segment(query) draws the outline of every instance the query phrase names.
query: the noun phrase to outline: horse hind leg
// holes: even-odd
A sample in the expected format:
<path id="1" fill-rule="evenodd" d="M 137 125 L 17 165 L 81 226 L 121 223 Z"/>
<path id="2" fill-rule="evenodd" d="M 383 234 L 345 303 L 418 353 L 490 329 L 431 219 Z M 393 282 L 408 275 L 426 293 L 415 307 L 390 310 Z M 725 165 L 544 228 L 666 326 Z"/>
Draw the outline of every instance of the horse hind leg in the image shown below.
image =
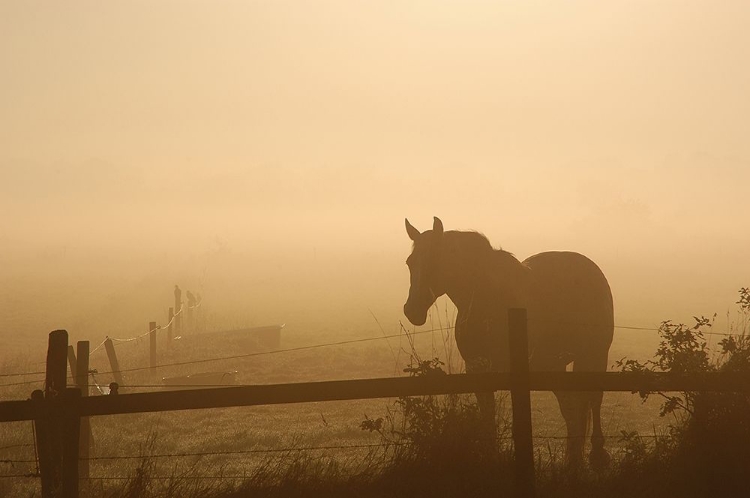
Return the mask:
<path id="1" fill-rule="evenodd" d="M 588 399 L 585 393 L 578 392 L 556 391 L 554 393 L 557 398 L 567 429 L 565 460 L 567 466 L 572 469 L 577 469 L 581 467 L 583 462 L 585 438 L 587 430 L 588 414 Z"/>
<path id="2" fill-rule="evenodd" d="M 600 391 L 591 393 L 590 402 L 593 425 L 591 439 L 592 448 L 589 457 L 589 461 L 593 468 L 600 469 L 607 467 L 611 460 L 609 453 L 605 450 L 604 445 L 605 439 L 602 431 L 601 422 L 601 406 L 604 393 Z"/>
<path id="3" fill-rule="evenodd" d="M 604 468 L 609 464 L 611 457 L 604 447 L 605 440 L 602 429 L 601 418 L 601 408 L 603 397 L 603 391 L 593 391 L 589 392 L 581 393 L 586 399 L 587 408 L 586 409 L 587 419 L 589 407 L 591 415 L 592 425 L 591 443 L 592 447 L 589 457 L 589 461 L 592 467 L 596 469 L 600 469 Z M 574 363 L 573 371 L 588 371 L 592 372 L 601 371 L 606 371 L 607 359 L 607 353 L 605 349 L 604 355 L 599 354 L 592 358 L 591 357 L 580 359 Z"/>

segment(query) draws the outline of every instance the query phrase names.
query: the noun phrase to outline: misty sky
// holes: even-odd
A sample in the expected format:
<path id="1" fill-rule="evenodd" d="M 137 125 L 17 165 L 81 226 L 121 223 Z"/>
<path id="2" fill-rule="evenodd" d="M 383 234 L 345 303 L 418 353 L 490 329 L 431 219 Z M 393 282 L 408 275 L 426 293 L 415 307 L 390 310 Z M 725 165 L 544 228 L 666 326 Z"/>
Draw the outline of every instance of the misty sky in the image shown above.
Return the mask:
<path id="1" fill-rule="evenodd" d="M 187 271 L 203 255 L 235 254 L 247 265 L 261 265 L 267 279 L 283 267 L 284 278 L 313 263 L 339 278 L 367 275 L 366 267 L 385 271 L 376 289 L 405 297 L 408 278 L 403 262 L 409 250 L 402 218 L 425 230 L 437 214 L 449 229 L 476 229 L 521 258 L 546 249 L 573 249 L 591 256 L 608 274 L 620 316 L 721 312 L 734 301 L 738 287 L 750 285 L 750 234 L 746 217 L 750 203 L 750 3 L 743 1 L 472 2 L 454 1 L 371 2 L 341 1 L 192 2 L 1 2 L 0 7 L 0 235 L 0 269 L 18 277 L 70 267 L 91 276 L 137 261 L 163 262 L 172 251 Z M 314 278 L 303 285 L 324 285 Z"/>

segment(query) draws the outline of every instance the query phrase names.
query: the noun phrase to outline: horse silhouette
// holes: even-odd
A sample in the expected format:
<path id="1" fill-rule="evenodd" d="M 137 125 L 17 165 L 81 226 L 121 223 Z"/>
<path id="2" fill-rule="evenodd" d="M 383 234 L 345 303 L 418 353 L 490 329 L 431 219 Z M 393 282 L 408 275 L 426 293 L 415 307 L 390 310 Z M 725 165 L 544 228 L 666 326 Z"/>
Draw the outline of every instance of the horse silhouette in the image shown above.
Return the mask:
<path id="1" fill-rule="evenodd" d="M 403 312 L 413 325 L 424 325 L 429 309 L 440 295 L 446 294 L 457 307 L 455 334 L 457 346 L 469 372 L 488 371 L 509 371 L 509 362 L 507 317 L 509 308 L 527 308 L 531 371 L 564 371 L 571 362 L 573 371 L 605 371 L 614 328 L 612 295 L 607 280 L 597 265 L 583 255 L 572 252 L 542 252 L 521 262 L 510 252 L 493 249 L 485 235 L 469 231 L 444 231 L 441 220 L 434 218 L 433 229 L 421 233 L 406 220 L 406 229 L 414 247 L 406 262 L 410 270 L 410 290 Z M 603 392 L 569 392 L 555 391 L 567 429 L 566 462 L 574 467 L 582 463 L 589 412 L 593 418 L 591 465 L 602 466 L 608 464 L 609 456 L 605 449 L 600 415 Z M 475 393 L 485 421 L 494 424 L 494 393 Z"/>

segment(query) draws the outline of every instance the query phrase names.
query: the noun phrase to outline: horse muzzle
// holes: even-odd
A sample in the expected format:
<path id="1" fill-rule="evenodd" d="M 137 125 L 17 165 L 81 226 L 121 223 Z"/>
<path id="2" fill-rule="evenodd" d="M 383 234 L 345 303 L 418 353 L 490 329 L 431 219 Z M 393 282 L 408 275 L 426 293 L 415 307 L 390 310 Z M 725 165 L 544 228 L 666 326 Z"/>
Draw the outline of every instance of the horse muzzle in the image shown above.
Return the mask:
<path id="1" fill-rule="evenodd" d="M 413 306 L 410 306 L 408 302 L 404 306 L 404 315 L 408 318 L 409 322 L 416 326 L 420 326 L 425 324 L 427 317 L 427 309 L 421 310 L 415 310 Z"/>

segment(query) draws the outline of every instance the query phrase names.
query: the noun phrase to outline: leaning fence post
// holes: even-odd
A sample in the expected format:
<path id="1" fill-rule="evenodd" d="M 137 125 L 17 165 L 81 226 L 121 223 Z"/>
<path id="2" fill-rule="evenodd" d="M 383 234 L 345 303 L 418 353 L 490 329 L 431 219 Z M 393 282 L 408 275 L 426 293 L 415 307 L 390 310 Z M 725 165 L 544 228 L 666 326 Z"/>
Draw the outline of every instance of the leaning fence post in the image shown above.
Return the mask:
<path id="1" fill-rule="evenodd" d="M 68 361 L 71 373 L 71 377 L 76 378 L 77 365 L 76 356 L 74 349 L 72 345 L 68 345 Z"/>
<path id="2" fill-rule="evenodd" d="M 181 291 L 179 287 L 175 284 L 174 297 L 175 319 L 174 325 L 175 335 L 178 336 L 181 334 L 181 330 L 182 308 Z"/>
<path id="3" fill-rule="evenodd" d="M 110 338 L 107 338 L 104 343 L 105 347 L 110 363 L 112 372 L 116 382 L 121 386 L 124 385 L 117 358 L 115 350 L 112 342 Z"/>
<path id="4" fill-rule="evenodd" d="M 171 347 L 173 336 L 173 325 L 174 313 L 174 309 L 173 307 L 169 307 L 168 326 L 168 330 L 167 339 L 168 347 Z"/>
<path id="5" fill-rule="evenodd" d="M 89 393 L 89 365 L 90 345 L 89 341 L 78 341 L 77 346 L 77 358 L 78 356 L 76 383 L 80 391 L 82 397 L 87 397 Z M 81 417 L 80 422 L 79 455 L 80 453 L 79 472 L 79 477 L 83 479 L 88 479 L 89 475 L 89 462 L 91 438 L 91 429 L 89 417 Z"/>
<path id="6" fill-rule="evenodd" d="M 157 361 L 156 357 L 157 337 L 156 335 L 157 331 L 157 326 L 156 322 L 150 322 L 149 325 L 150 351 L 150 371 L 153 375 L 156 371 L 156 367 Z"/>
<path id="7" fill-rule="evenodd" d="M 518 496 L 525 498 L 531 498 L 535 496 L 535 485 L 530 398 L 529 367 L 527 323 L 527 310 L 515 308 L 509 310 L 508 315 L 512 406 L 513 424 L 512 428 L 515 456 L 515 477 Z"/>

